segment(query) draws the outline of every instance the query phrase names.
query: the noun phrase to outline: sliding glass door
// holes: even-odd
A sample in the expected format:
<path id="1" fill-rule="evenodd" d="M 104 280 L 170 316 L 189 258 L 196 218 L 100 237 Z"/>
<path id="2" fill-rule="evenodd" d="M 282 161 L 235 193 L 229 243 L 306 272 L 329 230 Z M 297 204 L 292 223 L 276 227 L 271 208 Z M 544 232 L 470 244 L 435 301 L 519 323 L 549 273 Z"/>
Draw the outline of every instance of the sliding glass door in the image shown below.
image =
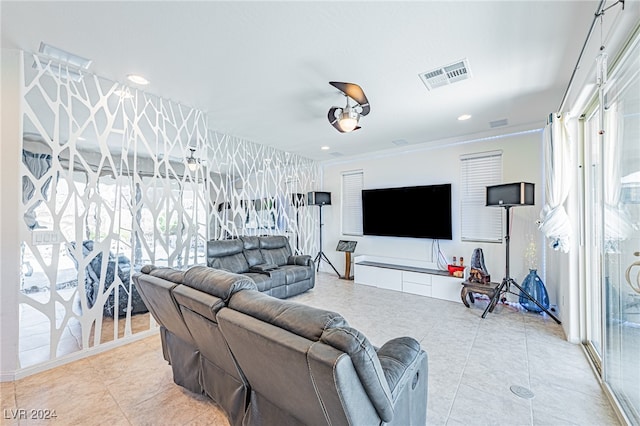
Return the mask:
<path id="1" fill-rule="evenodd" d="M 587 263 L 586 274 L 588 278 L 586 303 L 587 343 L 601 369 L 602 378 L 617 400 L 632 424 L 640 424 L 640 42 L 636 40 L 607 83 L 602 101 L 585 122 L 585 184 L 585 224 L 588 231 L 585 246 Z"/>

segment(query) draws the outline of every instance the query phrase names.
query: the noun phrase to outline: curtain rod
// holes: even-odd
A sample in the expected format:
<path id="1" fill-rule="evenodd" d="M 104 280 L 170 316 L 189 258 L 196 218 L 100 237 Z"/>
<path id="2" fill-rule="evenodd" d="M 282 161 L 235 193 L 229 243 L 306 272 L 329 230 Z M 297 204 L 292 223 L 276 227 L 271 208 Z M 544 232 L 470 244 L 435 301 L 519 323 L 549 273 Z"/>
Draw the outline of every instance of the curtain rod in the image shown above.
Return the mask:
<path id="1" fill-rule="evenodd" d="M 558 107 L 557 113 L 561 113 L 568 98 L 568 95 L 572 87 L 576 73 L 579 68 L 584 53 L 592 35 L 595 26 L 598 19 L 604 15 L 606 11 L 612 8 L 618 4 L 622 4 L 622 10 L 624 11 L 625 0 L 619 0 L 607 7 L 605 7 L 606 0 L 601 0 L 601 1 L 594 15 L 594 18 L 591 25 L 575 66 L 564 94 L 559 109 Z M 604 46 L 601 46 L 601 51 L 602 49 Z"/>
<path id="2" fill-rule="evenodd" d="M 580 66 L 581 61 L 588 44 L 593 33 L 594 28 L 598 19 L 601 15 L 603 13 L 605 0 L 601 0 L 601 1 L 597 9 L 590 27 L 586 38 L 571 76 L 567 87 L 564 94 L 560 105 L 557 111 L 559 113 L 561 113 L 567 100 L 569 92 L 571 90 L 576 73 Z M 624 9 L 624 1 L 623 4 Z"/>

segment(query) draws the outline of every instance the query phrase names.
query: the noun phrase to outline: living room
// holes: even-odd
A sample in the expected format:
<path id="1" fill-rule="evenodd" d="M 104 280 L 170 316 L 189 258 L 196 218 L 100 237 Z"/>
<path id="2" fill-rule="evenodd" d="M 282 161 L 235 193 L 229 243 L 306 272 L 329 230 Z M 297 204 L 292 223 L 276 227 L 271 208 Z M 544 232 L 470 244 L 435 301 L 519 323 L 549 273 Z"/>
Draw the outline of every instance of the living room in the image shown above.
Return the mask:
<path id="1" fill-rule="evenodd" d="M 372 114 L 361 118 L 358 134 L 338 134 L 326 120 L 326 112 L 309 126 L 326 129 L 328 136 L 321 136 L 335 148 L 309 157 L 299 152 L 285 129 L 283 146 L 274 146 L 271 139 L 238 127 L 238 123 L 224 122 L 221 110 L 202 111 L 171 100 L 188 98 L 177 89 L 142 88 L 98 75 L 78 85 L 50 77 L 55 70 L 33 45 L 16 47 L 18 36 L 3 33 L 3 140 L 22 140 L 3 149 L 2 244 L 2 381 L 18 381 L 103 352 L 116 351 L 121 344 L 144 341 L 143 348 L 160 349 L 157 341 L 144 340 L 157 335 L 157 325 L 148 314 L 142 329 L 136 328 L 139 315 L 120 315 L 121 325 L 90 304 L 82 307 L 92 316 L 79 314 L 72 308 L 75 291 L 62 288 L 65 283 L 84 280 L 82 243 L 93 239 L 104 256 L 125 252 L 131 265 L 186 266 L 206 263 L 204 252 L 207 241 L 242 235 L 286 234 L 294 252 L 313 256 L 321 249 L 340 273 L 345 269 L 345 253 L 334 250 L 340 240 L 356 240 L 355 258 L 369 256 L 441 264 L 441 256 L 464 258 L 467 265 L 475 248 L 482 248 L 492 281 L 501 280 L 505 267 L 504 222 L 501 218 L 497 242 L 466 239 L 460 226 L 465 198 L 461 169 L 462 160 L 492 152 L 501 156 L 500 182 L 534 182 L 536 205 L 512 209 L 511 275 L 520 283 L 530 269 L 524 254 L 533 246 L 537 252 L 537 267 L 549 293 L 550 309 L 563 320 L 560 326 L 542 315 L 524 314 L 514 321 L 534 322 L 543 317 L 542 329 L 571 346 L 571 354 L 586 341 L 585 278 L 578 237 L 568 253 L 554 250 L 539 228 L 540 212 L 548 201 L 549 168 L 544 137 L 545 121 L 563 95 L 557 90 L 546 95 L 544 114 L 489 131 L 455 130 L 455 136 L 440 134 L 414 139 L 399 131 L 374 138 L 369 136 L 382 131 L 375 122 L 376 115 L 395 115 L 397 121 L 405 122 L 401 114 L 375 100 L 369 85 L 361 84 L 371 101 Z M 462 395 L 438 405 L 438 372 L 445 375 L 446 362 L 427 336 L 421 325 L 399 319 L 406 327 L 386 327 L 358 312 L 357 302 L 379 309 L 369 297 L 373 294 L 411 306 L 412 317 L 425 321 L 439 321 L 437 316 L 419 314 L 417 300 L 459 325 L 451 328 L 461 334 L 464 327 L 500 327 L 500 319 L 509 316 L 507 305 L 499 307 L 480 323 L 459 319 L 458 310 L 479 320 L 483 299 L 469 312 L 459 302 L 449 310 L 424 299 L 396 295 L 338 278 L 328 263 L 320 259 L 316 288 L 293 299 L 339 312 L 363 330 L 377 346 L 400 333 L 414 336 L 434 353 L 429 370 L 431 423 L 462 421 L 458 404 L 465 404 Z M 343 176 L 360 172 L 362 189 L 451 184 L 452 240 L 377 237 L 345 231 Z M 610 62 L 631 46 L 638 19 L 638 2 L 626 2 L 624 13 L 618 3 L 603 18 Z M 93 82 L 104 90 L 96 104 L 106 103 L 114 114 L 104 121 L 99 112 L 89 120 L 75 102 L 68 117 L 59 114 L 65 97 L 81 98 L 74 88 Z M 46 341 L 44 353 L 28 359 L 22 349 L 24 332 L 18 319 L 27 310 L 46 322 Z M 57 153 L 53 168 L 44 170 L 48 177 L 59 172 L 57 206 L 48 206 L 46 182 L 32 166 L 15 164 L 22 150 L 44 156 Z M 567 54 L 561 91 L 565 88 L 598 4 L 589 2 L 579 7 L 585 22 L 574 22 L 573 50 Z M 577 106 L 592 114 L 587 102 L 597 97 L 595 84 L 585 84 L 590 99 L 578 99 L 584 82 L 594 81 L 595 53 L 582 64 L 565 111 Z M 297 205 L 293 199 L 310 191 L 331 192 L 332 204 L 322 208 L 322 221 L 317 206 Z M 329 91 L 303 103 L 312 109 L 325 110 L 345 100 Z M 583 217 L 584 201 L 574 190 L 565 202 L 570 217 Z M 343 291 L 346 285 L 350 293 L 342 295 L 353 307 L 339 302 L 320 287 Z M 390 220 L 402 221 L 402 208 L 381 205 Z M 61 145 L 42 149 L 68 121 L 70 134 L 57 133 Z M 3 5 L 3 25 L 21 7 Z M 503 118 L 504 107 L 484 107 L 492 118 Z M 26 189 L 19 175 L 26 176 L 37 189 L 25 198 Z M 57 290 L 43 291 L 29 280 L 36 277 Z M 44 98 L 54 112 L 41 115 L 36 112 Z M 67 337 L 78 345 L 70 352 L 59 351 Z M 411 208 L 424 209 L 425 221 L 433 207 L 416 202 Z M 33 213 L 40 228 L 25 225 L 27 214 Z M 228 105 L 236 114 L 245 114 L 240 102 Z M 18 213 L 7 208 L 15 200 L 23 199 Z M 606 408 L 598 416 L 608 420 L 615 410 Z M 464 93 L 464 86 L 450 86 L 456 97 Z M 582 353 L 585 370 L 599 382 Z M 592 39 L 588 52 L 597 52 L 599 43 Z M 52 96 L 34 96 L 33 87 Z M 8 289 L 5 283 L 19 281 L 21 286 Z M 396 313 L 386 312 L 384 319 L 398 319 Z M 607 391 L 595 397 L 598 401 L 607 401 Z M 361 135 L 365 138 L 349 142 L 345 137 Z M 572 223 L 580 236 L 580 219 Z M 61 278 L 63 270 L 72 274 L 69 280 Z M 309 120 L 296 111 L 296 121 Z M 379 139 L 385 139 L 386 147 L 378 149 Z M 31 261 L 32 272 L 25 266 L 25 257 Z M 635 137 L 625 127 L 624 138 Z M 502 209 L 480 208 L 497 212 L 502 218 Z M 237 99 L 250 97 L 241 90 Z M 60 47 L 77 51 L 65 42 Z M 364 147 L 371 138 L 372 151 Z M 509 332 L 495 331 L 507 339 Z M 6 108 L 20 103 L 24 108 Z M 517 295 L 509 300 L 517 306 Z M 60 251 L 44 249 L 55 245 Z M 91 92 L 87 103 L 95 102 Z M 76 173 L 68 173 L 70 163 Z"/>

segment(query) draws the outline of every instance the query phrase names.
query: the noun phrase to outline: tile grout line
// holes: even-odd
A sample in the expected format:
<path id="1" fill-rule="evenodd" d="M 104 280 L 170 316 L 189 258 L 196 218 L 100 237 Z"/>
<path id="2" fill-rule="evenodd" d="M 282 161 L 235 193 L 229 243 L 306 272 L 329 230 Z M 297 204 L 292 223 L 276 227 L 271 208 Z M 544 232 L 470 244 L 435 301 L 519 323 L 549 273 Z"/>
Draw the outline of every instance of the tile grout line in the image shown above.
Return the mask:
<path id="1" fill-rule="evenodd" d="M 524 325 L 524 333 L 525 359 L 527 371 L 527 382 L 528 388 L 532 393 L 531 368 L 531 364 L 529 359 L 528 340 L 529 334 L 529 330 L 525 316 L 524 311 L 522 314 L 522 318 Z M 530 418 L 530 422 L 531 426 L 535 425 L 534 424 L 533 399 L 536 397 L 529 399 Z"/>
<path id="2" fill-rule="evenodd" d="M 109 387 L 105 381 L 104 377 L 101 377 L 101 383 L 105 390 L 110 396 L 118 408 L 122 417 L 124 418 L 129 425 L 133 425 L 129 418 L 123 409 L 118 400 L 114 395 Z M 99 371 L 91 361 L 90 362 L 91 369 L 93 369 L 96 373 L 96 375 L 102 375 Z"/>
<path id="3" fill-rule="evenodd" d="M 445 424 L 449 422 L 452 410 L 460 387 L 462 383 L 462 380 L 470 358 L 474 346 L 477 339 L 480 326 L 482 318 L 477 323 L 475 330 L 474 336 L 468 351 L 458 382 L 456 386 L 454 394 L 446 416 Z"/>

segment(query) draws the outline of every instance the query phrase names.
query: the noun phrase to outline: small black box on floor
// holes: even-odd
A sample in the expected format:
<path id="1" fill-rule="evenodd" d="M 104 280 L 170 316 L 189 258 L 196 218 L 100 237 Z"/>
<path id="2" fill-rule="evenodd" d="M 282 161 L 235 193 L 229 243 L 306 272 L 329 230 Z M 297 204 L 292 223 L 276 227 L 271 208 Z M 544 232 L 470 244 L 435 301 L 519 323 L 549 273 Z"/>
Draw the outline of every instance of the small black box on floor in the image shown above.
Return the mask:
<path id="1" fill-rule="evenodd" d="M 320 192 L 316 191 L 314 192 L 308 192 L 307 203 L 309 205 L 331 205 L 331 192 Z"/>
<path id="2" fill-rule="evenodd" d="M 504 184 L 491 186 L 486 187 L 486 206 L 509 206 L 530 205 L 534 205 L 534 183 L 518 182 L 515 183 Z"/>

